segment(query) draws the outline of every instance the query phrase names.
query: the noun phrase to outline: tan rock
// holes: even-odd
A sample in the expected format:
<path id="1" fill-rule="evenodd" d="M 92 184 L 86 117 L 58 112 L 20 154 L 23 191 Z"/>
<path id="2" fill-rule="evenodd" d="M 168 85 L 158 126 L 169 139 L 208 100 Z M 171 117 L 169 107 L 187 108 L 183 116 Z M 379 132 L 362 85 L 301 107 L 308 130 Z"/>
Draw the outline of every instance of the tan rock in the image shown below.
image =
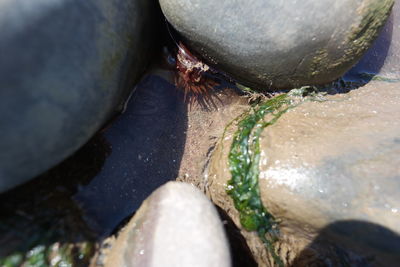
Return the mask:
<path id="1" fill-rule="evenodd" d="M 121 231 L 106 260 L 105 267 L 128 266 L 169 266 L 173 267 L 178 266 L 205 267 L 211 266 L 222 267 L 231 265 L 229 248 L 222 224 L 215 208 L 212 204 L 200 191 L 190 184 L 175 182 L 169 182 L 155 191 L 142 205 L 128 225 Z"/>
<path id="2" fill-rule="evenodd" d="M 340 224 L 340 228 L 330 229 L 330 225 L 345 221 L 364 222 L 377 231 L 373 236 L 371 232 L 364 233 L 375 237 L 360 244 L 356 242 L 351 244 L 350 248 L 365 254 L 377 256 L 378 262 L 383 262 L 388 266 L 398 259 L 398 245 L 392 244 L 391 253 L 385 246 L 398 241 L 400 233 L 400 156 L 400 100 L 399 83 L 372 82 L 347 94 L 327 96 L 325 102 L 306 102 L 284 114 L 275 124 L 265 129 L 261 137 L 260 186 L 263 203 L 274 216 L 281 220 L 282 240 L 275 245 L 287 264 L 292 264 L 298 253 L 307 249 L 313 239 L 326 229 L 340 240 L 344 238 L 341 234 L 351 228 L 351 224 Z M 238 215 L 225 191 L 230 175 L 226 161 L 233 133 L 228 133 L 216 150 L 208 172 L 211 183 L 209 190 L 212 200 L 229 212 L 239 226 Z M 244 233 L 260 265 L 270 265 L 264 251 L 260 251 L 261 244 L 253 233 Z M 385 239 L 379 234 L 381 230 L 390 232 L 394 239 Z"/>

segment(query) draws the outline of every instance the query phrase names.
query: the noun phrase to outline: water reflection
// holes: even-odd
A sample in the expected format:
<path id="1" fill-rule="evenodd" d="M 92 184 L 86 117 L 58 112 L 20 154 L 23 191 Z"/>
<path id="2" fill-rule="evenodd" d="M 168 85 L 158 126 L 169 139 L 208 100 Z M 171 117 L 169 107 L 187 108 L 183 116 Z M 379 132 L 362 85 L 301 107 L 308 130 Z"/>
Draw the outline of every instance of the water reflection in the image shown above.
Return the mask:
<path id="1" fill-rule="evenodd" d="M 174 86 L 159 76 L 151 75 L 143 79 L 132 98 L 125 113 L 112 124 L 104 133 L 105 138 L 112 148 L 112 152 L 105 162 L 99 174 L 75 196 L 85 212 L 88 220 L 100 233 L 107 234 L 122 220 L 133 213 L 147 196 L 159 186 L 177 177 L 178 172 L 185 142 L 186 118 L 186 108 L 181 95 Z"/>

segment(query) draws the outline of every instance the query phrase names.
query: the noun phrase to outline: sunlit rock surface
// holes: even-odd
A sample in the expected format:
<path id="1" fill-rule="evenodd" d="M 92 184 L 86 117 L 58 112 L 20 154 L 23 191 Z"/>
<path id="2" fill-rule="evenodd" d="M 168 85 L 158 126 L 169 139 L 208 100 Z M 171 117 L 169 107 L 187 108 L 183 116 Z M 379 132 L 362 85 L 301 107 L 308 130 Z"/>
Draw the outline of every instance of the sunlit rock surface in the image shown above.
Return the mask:
<path id="1" fill-rule="evenodd" d="M 266 90 L 272 90 L 278 88 L 291 88 L 303 85 L 327 83 L 341 76 L 355 64 L 369 47 L 383 25 L 389 13 L 394 0 L 322 0 L 284 1 L 242 0 L 238 1 L 160 0 L 161 7 L 168 20 L 193 48 L 206 59 L 244 84 Z"/>
<path id="2" fill-rule="evenodd" d="M 205 267 L 211 266 L 220 267 L 231 267 L 229 248 L 222 224 L 215 208 L 203 193 L 190 184 L 175 182 L 171 182 L 159 188 L 145 201 L 125 228 L 120 233 L 108 256 L 105 267 L 122 266 L 182 266 Z"/>
<path id="3" fill-rule="evenodd" d="M 298 230 L 308 237 L 316 237 L 319 231 L 333 223 L 345 221 L 358 221 L 366 223 L 365 231 L 347 233 L 352 226 L 351 222 L 329 230 L 344 245 L 368 255 L 370 253 L 377 257 L 377 261 L 391 266 L 399 260 L 400 246 L 400 199 L 399 195 L 400 181 L 400 121 L 398 120 L 400 112 L 400 93 L 398 83 L 372 82 L 345 95 L 328 96 L 326 102 L 307 102 L 283 115 L 275 124 L 265 129 L 261 138 L 260 186 L 263 203 L 273 215 L 282 220 L 281 226 Z M 214 200 L 225 194 L 226 185 L 230 175 L 226 160 L 231 138 L 227 137 L 224 143 L 224 151 L 217 150 L 209 177 L 212 179 L 210 190 Z M 230 199 L 223 197 L 222 205 L 231 209 Z M 345 239 L 353 234 L 357 235 L 352 245 Z M 391 231 L 394 238 L 388 239 L 381 231 Z M 366 231 L 371 224 L 376 224 L 376 228 L 371 226 L 372 230 Z"/>
<path id="4" fill-rule="evenodd" d="M 396 266 L 400 260 L 400 158 L 400 100 L 398 64 L 399 48 L 398 5 L 381 37 L 360 64 L 346 76 L 365 83 L 344 94 L 327 95 L 323 102 L 306 102 L 287 112 L 273 125 L 265 128 L 261 137 L 260 178 L 259 182 L 263 203 L 272 214 L 279 220 L 282 238 L 275 246 L 287 264 L 335 264 L 347 263 L 351 266 Z M 216 149 L 209 170 L 210 187 L 209 191 L 214 201 L 228 211 L 239 225 L 238 215 L 225 191 L 230 175 L 226 159 L 232 136 L 228 134 L 222 143 Z M 259 249 L 261 245 L 255 234 L 243 232 L 260 265 L 269 264 L 265 251 Z"/>

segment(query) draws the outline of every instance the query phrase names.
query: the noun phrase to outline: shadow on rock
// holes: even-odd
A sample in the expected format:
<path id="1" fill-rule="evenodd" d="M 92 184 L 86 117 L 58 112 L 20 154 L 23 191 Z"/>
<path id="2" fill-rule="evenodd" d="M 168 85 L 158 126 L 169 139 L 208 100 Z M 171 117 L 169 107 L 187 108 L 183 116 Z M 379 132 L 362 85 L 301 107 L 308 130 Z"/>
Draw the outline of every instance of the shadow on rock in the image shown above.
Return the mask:
<path id="1" fill-rule="evenodd" d="M 232 267 L 239 267 L 243 266 L 250 267 L 256 267 L 257 265 L 256 261 L 255 261 L 250 249 L 247 244 L 245 239 L 240 230 L 226 212 L 221 207 L 215 206 L 224 225 L 225 230 L 229 241 L 230 249 L 232 260 Z"/>
<path id="2" fill-rule="evenodd" d="M 370 81 L 373 77 L 375 75 L 380 73 L 385 64 L 386 59 L 391 56 L 389 52 L 393 36 L 394 26 L 395 22 L 394 20 L 395 14 L 393 13 L 398 13 L 398 4 L 395 4 L 391 14 L 387 21 L 385 25 L 382 29 L 380 34 L 371 47 L 357 64 L 350 70 L 345 74 L 344 79 L 357 82 L 366 83 Z"/>
<path id="3" fill-rule="evenodd" d="M 395 26 L 398 24 L 397 17 L 399 5 L 395 4 L 392 12 L 385 25 L 382 29 L 379 35 L 372 45 L 357 64 L 353 67 L 341 78 L 323 87 L 322 91 L 331 95 L 338 94 L 344 94 L 363 86 L 373 80 L 384 80 L 391 81 L 392 77 L 382 77 L 387 75 L 392 76 L 392 74 L 386 71 L 393 68 L 398 69 L 397 64 L 398 64 L 396 59 L 398 51 L 397 45 L 393 45 L 394 43 L 398 44 L 397 29 Z"/>
<path id="4" fill-rule="evenodd" d="M 107 235 L 125 218 L 133 213 L 141 204 L 144 199 L 159 186 L 177 177 L 185 142 L 185 131 L 187 126 L 186 107 L 175 87 L 159 76 L 149 75 L 138 85 L 135 93 L 124 114 L 114 122 L 112 126 L 104 132 L 104 136 L 111 145 L 112 152 L 106 161 L 100 173 L 84 188 L 75 197 L 85 212 L 86 218 L 99 233 Z"/>
<path id="5" fill-rule="evenodd" d="M 303 250 L 295 260 L 293 266 L 358 266 L 362 267 L 369 266 L 397 266 L 400 261 L 400 236 L 394 232 L 386 228 L 376 224 L 353 220 L 341 221 L 331 224 L 324 228 L 307 248 Z"/>
<path id="6" fill-rule="evenodd" d="M 99 233 L 107 234 L 126 217 L 134 212 L 151 192 L 165 182 L 176 178 L 180 164 L 184 146 L 186 123 L 185 104 L 181 101 L 182 97 L 174 86 L 157 76 L 150 76 L 142 81 L 125 113 L 118 118 L 110 128 L 97 135 L 71 157 L 39 177 L 0 196 L 0 266 L 20 266 L 27 262 L 43 266 L 50 262 L 75 266 L 87 266 L 95 251 Z M 75 197 L 82 207 L 76 204 Z"/>

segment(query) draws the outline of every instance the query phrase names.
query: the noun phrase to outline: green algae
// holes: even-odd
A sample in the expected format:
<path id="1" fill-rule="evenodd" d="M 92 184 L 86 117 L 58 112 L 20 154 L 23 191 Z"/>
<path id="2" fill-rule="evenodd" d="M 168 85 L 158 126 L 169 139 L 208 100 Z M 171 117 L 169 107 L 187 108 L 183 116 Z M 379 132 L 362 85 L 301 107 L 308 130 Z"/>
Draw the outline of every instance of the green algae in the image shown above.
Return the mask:
<path id="1" fill-rule="evenodd" d="M 70 203 L 60 203 L 51 196 L 46 195 L 50 202 L 55 201 L 63 211 L 52 208 L 43 203 L 40 203 L 34 200 L 24 207 L 19 206 L 14 212 L 3 205 L 1 208 L 2 214 L 0 217 L 0 266 L 12 267 L 21 266 L 39 267 L 54 266 L 87 266 L 95 251 L 95 240 L 93 235 L 81 219 L 77 217 L 79 213 Z"/>
<path id="2" fill-rule="evenodd" d="M 89 242 L 85 242 L 77 246 L 73 244 L 60 244 L 56 242 L 50 245 L 39 245 L 35 246 L 25 253 L 19 252 L 15 252 L 8 256 L 0 259 L 0 266 L 8 267 L 25 266 L 34 267 L 61 266 L 65 267 L 74 266 L 86 266 L 90 261 L 90 259 L 94 252 L 94 246 Z"/>
<path id="3" fill-rule="evenodd" d="M 265 128 L 272 125 L 286 112 L 308 99 L 317 99 L 316 88 L 307 86 L 299 89 L 293 89 L 288 93 L 282 94 L 271 99 L 254 107 L 252 111 L 245 114 L 236 119 L 237 129 L 233 136 L 233 140 L 228 157 L 231 178 L 228 182 L 227 191 L 228 195 L 232 198 L 236 209 L 238 210 L 241 224 L 246 231 L 256 231 L 259 237 L 266 247 L 276 264 L 283 267 L 283 262 L 275 252 L 273 244 L 277 240 L 279 233 L 278 225 L 276 219 L 263 205 L 260 194 L 259 183 L 260 139 L 260 135 Z M 307 94 L 310 97 L 304 98 Z"/>
<path id="4" fill-rule="evenodd" d="M 73 199 L 73 196 L 81 185 L 86 184 L 96 175 L 110 152 L 102 137 L 98 136 L 93 139 L 74 155 L 53 169 L 31 181 L 10 191 L 0 195 L 0 266 L 11 267 L 23 266 L 27 267 L 66 266 L 88 266 L 96 250 L 98 239 L 97 233 L 94 232 L 84 219 L 82 210 Z"/>
<path id="5" fill-rule="evenodd" d="M 396 83 L 400 81 L 400 79 L 398 78 L 392 78 L 380 75 L 369 73 L 359 73 L 360 77 L 368 80 L 377 81 L 392 83 Z"/>

